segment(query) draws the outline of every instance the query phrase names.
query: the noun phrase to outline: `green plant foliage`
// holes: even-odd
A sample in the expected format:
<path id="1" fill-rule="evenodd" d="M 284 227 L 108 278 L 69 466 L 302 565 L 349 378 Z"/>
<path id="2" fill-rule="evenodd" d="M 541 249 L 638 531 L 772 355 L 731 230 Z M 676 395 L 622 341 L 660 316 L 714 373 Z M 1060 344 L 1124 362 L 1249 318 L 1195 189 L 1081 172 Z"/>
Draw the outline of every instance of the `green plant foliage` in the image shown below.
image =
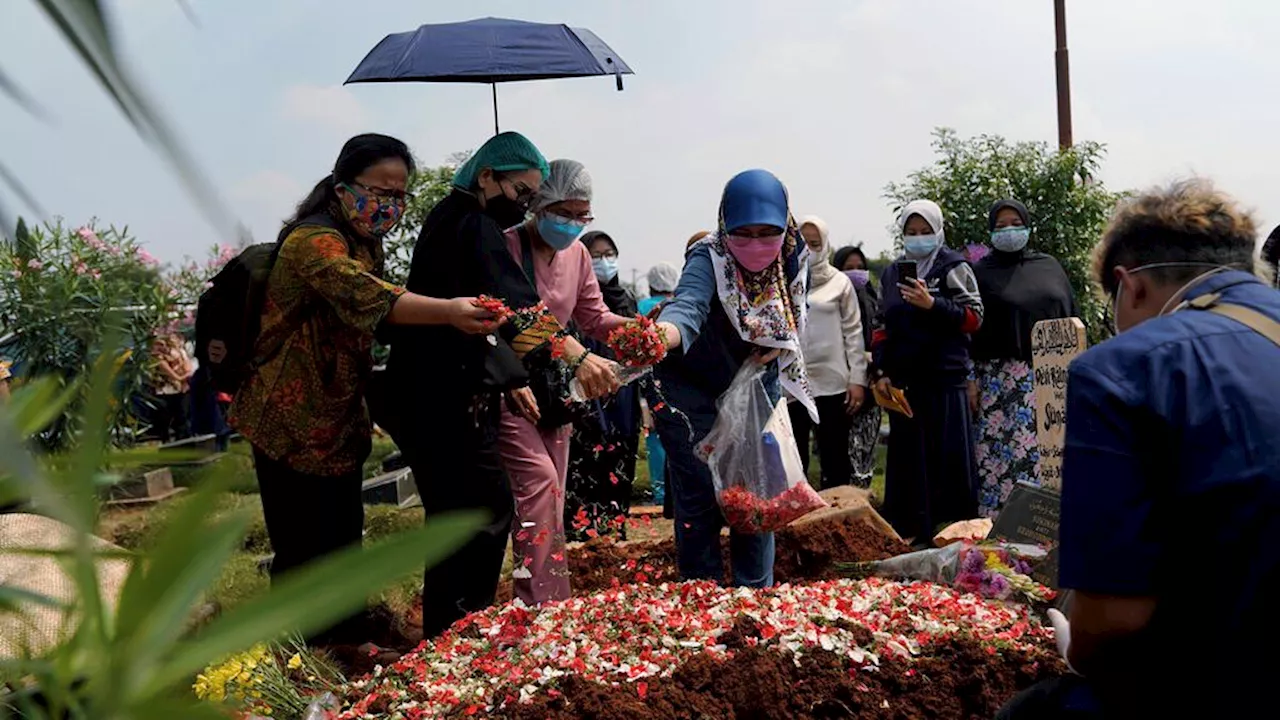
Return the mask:
<path id="1" fill-rule="evenodd" d="M 999 136 L 985 135 L 964 139 L 948 128 L 934 132 L 933 146 L 938 157 L 933 164 L 910 174 L 906 180 L 888 185 L 885 194 L 896 212 L 909 201 L 920 198 L 935 200 L 945 213 L 947 245 L 961 251 L 972 245 L 989 245 L 987 214 L 991 203 L 1003 198 L 1015 198 L 1027 205 L 1032 218 L 1033 234 L 1030 247 L 1058 258 L 1071 280 L 1091 342 L 1097 343 L 1109 334 L 1106 303 L 1099 299 L 1089 275 L 1090 254 L 1116 205 L 1125 194 L 1108 191 L 1097 178 L 1106 149 L 1098 143 L 1084 142 L 1063 153 L 1042 142 L 1010 142 Z"/>
<path id="2" fill-rule="evenodd" d="M 58 222 L 31 229 L 24 228 L 13 244 L 0 244 L 0 335 L 13 333 L 4 353 L 16 359 L 24 377 L 54 377 L 65 384 L 84 375 L 101 354 L 104 335 L 114 332 L 125 340 L 113 394 L 111 434 L 114 444 L 128 444 L 144 427 L 142 397 L 151 375 L 150 350 L 154 337 L 178 315 L 176 296 L 165 280 L 158 264 L 125 229 L 95 227 L 93 223 L 73 230 Z M 47 451 L 67 449 L 79 431 L 78 412 L 84 398 L 67 406 L 61 416 L 41 425 L 37 440 Z"/>
<path id="3" fill-rule="evenodd" d="M 40 512 L 71 527 L 75 541 L 65 550 L 39 552 L 58 556 L 75 586 L 74 605 L 66 609 L 71 626 L 63 642 L 42 656 L 0 661 L 0 678 L 21 678 L 13 692 L 0 696 L 0 717 L 18 710 L 26 718 L 120 719 L 220 717 L 182 690 L 194 674 L 219 659 L 262 642 L 314 632 L 364 605 L 369 594 L 396 582 L 426 562 L 437 562 L 463 544 L 484 519 L 469 513 L 443 516 L 416 530 L 393 534 L 363 549 L 353 548 L 307 568 L 189 633 L 191 613 L 241 545 L 252 514 L 246 509 L 211 514 L 229 480 L 212 476 L 170 512 L 132 565 L 114 610 L 103 594 L 96 568 L 99 558 L 89 541 L 99 515 L 98 480 L 101 467 L 120 461 L 107 450 L 119 333 L 113 330 L 104 340 L 84 393 L 80 442 L 55 463 L 36 461 L 25 441 L 45 431 L 39 424 L 49 414 L 32 411 L 38 400 L 47 401 L 56 382 L 39 380 L 17 388 L 12 404 L 0 409 L 0 496 L 29 496 Z M 0 586 L 0 613 L 25 604 L 52 601 Z M 167 458 L 160 452 L 128 454 L 130 462 L 153 464 Z"/>

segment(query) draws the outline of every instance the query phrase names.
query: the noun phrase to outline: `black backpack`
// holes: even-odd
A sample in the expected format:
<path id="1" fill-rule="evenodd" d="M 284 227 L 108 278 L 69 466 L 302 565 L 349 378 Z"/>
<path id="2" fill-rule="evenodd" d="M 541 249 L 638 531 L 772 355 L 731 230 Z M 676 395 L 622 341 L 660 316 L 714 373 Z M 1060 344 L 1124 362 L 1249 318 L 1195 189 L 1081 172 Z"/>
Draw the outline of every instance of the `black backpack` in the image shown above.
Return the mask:
<path id="1" fill-rule="evenodd" d="M 293 230 L 302 225 L 315 225 L 338 229 L 332 218 L 327 215 L 314 215 L 284 227 L 275 243 L 265 243 L 249 246 L 229 262 L 211 280 L 211 285 L 199 298 L 195 316 L 196 356 L 202 369 L 206 367 L 214 390 L 234 395 L 248 378 L 259 361 L 269 358 L 271 352 L 260 358 L 255 356 L 255 348 L 261 327 L 261 320 L 269 278 L 284 240 Z"/>

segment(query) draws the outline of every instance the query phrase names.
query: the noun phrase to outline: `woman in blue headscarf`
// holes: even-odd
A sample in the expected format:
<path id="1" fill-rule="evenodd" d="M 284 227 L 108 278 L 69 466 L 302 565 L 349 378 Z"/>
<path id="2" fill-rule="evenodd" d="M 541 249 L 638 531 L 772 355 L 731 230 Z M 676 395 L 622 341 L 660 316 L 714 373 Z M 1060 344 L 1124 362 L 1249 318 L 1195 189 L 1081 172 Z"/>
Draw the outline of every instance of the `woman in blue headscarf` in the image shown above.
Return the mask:
<path id="1" fill-rule="evenodd" d="M 775 176 L 764 170 L 746 170 L 727 183 L 721 201 L 718 230 L 692 244 L 675 294 L 658 317 L 671 354 L 655 371 L 662 397 L 653 399 L 654 419 L 668 457 L 668 492 L 673 498 L 679 572 L 684 579 L 724 579 L 719 537 L 725 521 L 719 507 L 709 467 L 694 454 L 695 442 L 708 434 L 716 420 L 716 403 L 746 361 L 768 365 L 764 385 L 775 402 L 782 391 L 804 404 L 816 418 L 801 356 L 799 334 L 805 323 L 808 251 L 790 214 L 787 190 Z M 772 533 L 746 534 L 733 530 L 729 539 L 734 584 L 764 588 L 773 584 L 774 539 Z"/>

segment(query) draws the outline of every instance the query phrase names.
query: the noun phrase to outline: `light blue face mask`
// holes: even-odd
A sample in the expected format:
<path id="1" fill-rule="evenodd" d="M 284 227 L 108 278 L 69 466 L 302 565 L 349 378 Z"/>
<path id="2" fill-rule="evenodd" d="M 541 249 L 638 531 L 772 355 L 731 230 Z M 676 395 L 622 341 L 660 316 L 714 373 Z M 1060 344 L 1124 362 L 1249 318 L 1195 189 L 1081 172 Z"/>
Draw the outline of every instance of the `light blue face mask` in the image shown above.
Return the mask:
<path id="1" fill-rule="evenodd" d="M 1030 228 L 1018 226 L 1011 226 L 991 231 L 991 244 L 998 251 L 1009 253 L 1019 252 L 1025 248 L 1028 243 L 1030 232 Z"/>
<path id="2" fill-rule="evenodd" d="M 938 233 L 924 235 L 909 235 L 904 237 L 904 248 L 907 255 L 913 258 L 918 259 L 927 257 L 937 249 L 939 245 L 940 239 Z"/>
<path id="3" fill-rule="evenodd" d="M 607 283 L 613 280 L 618 274 L 618 261 L 616 257 L 603 257 L 601 258 L 593 258 L 592 263 L 593 271 L 598 281 L 602 283 Z"/>
<path id="4" fill-rule="evenodd" d="M 562 251 L 573 244 L 586 228 L 584 224 L 549 213 L 539 215 L 537 221 L 537 227 L 539 234 L 545 242 L 557 251 Z"/>

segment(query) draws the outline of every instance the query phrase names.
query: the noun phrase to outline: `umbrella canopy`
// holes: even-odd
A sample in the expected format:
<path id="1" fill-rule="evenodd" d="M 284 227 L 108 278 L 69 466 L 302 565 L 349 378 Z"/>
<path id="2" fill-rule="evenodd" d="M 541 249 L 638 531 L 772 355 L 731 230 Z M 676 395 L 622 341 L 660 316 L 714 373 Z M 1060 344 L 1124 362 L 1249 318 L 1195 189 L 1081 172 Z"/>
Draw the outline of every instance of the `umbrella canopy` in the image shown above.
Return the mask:
<path id="1" fill-rule="evenodd" d="M 633 72 L 614 51 L 590 30 L 559 24 L 548 24 L 496 18 L 484 18 L 458 23 L 423 25 L 415 31 L 388 35 L 361 62 L 345 83 L 396 82 L 414 82 L 488 83 L 494 86 L 495 133 L 497 129 L 496 83 L 529 80 L 608 75 L 616 76 L 618 90 L 622 89 L 621 75 Z"/>

